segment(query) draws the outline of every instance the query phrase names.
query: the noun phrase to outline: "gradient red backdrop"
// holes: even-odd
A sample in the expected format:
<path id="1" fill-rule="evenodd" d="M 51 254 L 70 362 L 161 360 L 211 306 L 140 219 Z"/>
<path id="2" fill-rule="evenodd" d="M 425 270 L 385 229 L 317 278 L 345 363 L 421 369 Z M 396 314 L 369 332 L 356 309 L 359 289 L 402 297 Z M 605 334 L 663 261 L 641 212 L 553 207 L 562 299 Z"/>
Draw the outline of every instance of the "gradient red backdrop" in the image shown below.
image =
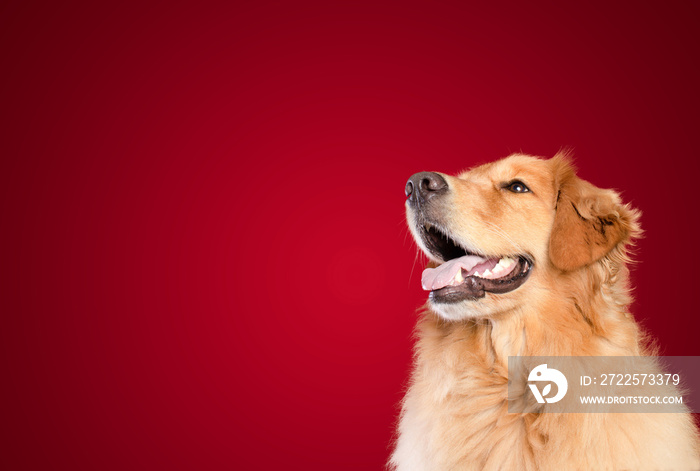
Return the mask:
<path id="1" fill-rule="evenodd" d="M 506 7 L 467 6 L 465 2 L 258 2 L 199 3 L 4 2 L 0 8 L 2 208 L 2 443 L 2 469 L 301 469 L 305 470 L 380 469 L 388 456 L 397 409 L 409 370 L 415 309 L 426 299 L 419 286 L 421 267 L 404 223 L 404 182 L 421 169 L 452 172 L 517 151 L 549 156 L 566 146 L 574 149 L 581 175 L 599 186 L 617 188 L 642 211 L 646 237 L 640 244 L 633 313 L 658 339 L 665 354 L 698 355 L 697 269 L 693 260 L 697 244 L 699 72 L 698 3 L 574 6 L 562 1 L 536 7 L 528 1 Z"/>

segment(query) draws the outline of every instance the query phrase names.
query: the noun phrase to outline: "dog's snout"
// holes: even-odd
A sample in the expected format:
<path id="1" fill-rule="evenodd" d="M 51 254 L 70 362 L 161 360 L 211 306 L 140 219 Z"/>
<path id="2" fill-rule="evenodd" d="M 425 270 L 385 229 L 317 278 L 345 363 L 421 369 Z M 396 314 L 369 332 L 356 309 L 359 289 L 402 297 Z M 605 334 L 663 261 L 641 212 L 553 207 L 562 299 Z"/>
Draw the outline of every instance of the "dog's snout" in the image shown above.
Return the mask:
<path id="1" fill-rule="evenodd" d="M 420 203 L 424 203 L 433 197 L 448 191 L 448 185 L 446 181 L 440 174 L 433 172 L 421 172 L 415 174 L 409 178 L 405 188 L 405 194 L 411 204 Z"/>

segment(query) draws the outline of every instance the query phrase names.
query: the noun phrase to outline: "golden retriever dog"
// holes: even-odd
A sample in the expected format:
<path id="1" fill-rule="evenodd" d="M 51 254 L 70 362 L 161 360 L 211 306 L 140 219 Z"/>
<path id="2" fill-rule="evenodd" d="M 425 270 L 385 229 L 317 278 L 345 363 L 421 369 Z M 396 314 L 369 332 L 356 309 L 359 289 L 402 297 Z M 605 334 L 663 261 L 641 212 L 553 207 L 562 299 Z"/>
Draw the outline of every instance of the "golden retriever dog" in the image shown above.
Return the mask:
<path id="1" fill-rule="evenodd" d="M 640 235 L 639 212 L 622 203 L 617 192 L 599 188 L 577 177 L 567 155 L 559 154 L 549 160 L 518 154 L 452 176 L 431 172 L 417 173 L 407 182 L 407 220 L 416 243 L 431 261 L 422 276 L 423 289 L 431 293 L 416 329 L 417 341 L 411 380 L 402 405 L 395 447 L 388 468 L 400 471 L 513 470 L 700 470 L 698 431 L 690 413 L 508 413 L 508 356 L 643 356 L 655 353 L 627 308 L 631 302 L 628 271 L 630 244 Z"/>

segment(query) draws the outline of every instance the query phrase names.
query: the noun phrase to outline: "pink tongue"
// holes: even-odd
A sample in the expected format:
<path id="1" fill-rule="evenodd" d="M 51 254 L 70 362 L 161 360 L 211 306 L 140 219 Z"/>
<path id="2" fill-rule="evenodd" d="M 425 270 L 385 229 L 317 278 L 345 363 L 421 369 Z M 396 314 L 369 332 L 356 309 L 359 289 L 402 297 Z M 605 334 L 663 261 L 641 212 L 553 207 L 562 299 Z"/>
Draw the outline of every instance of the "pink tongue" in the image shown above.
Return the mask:
<path id="1" fill-rule="evenodd" d="M 450 285 L 458 271 L 464 269 L 467 273 L 462 275 L 467 276 L 471 275 L 478 271 L 482 273 L 487 269 L 492 270 L 498 263 L 498 259 L 488 259 L 474 255 L 467 255 L 462 257 L 448 261 L 435 268 L 428 268 L 423 271 L 422 278 L 422 286 L 424 290 L 436 290 L 444 287 Z"/>

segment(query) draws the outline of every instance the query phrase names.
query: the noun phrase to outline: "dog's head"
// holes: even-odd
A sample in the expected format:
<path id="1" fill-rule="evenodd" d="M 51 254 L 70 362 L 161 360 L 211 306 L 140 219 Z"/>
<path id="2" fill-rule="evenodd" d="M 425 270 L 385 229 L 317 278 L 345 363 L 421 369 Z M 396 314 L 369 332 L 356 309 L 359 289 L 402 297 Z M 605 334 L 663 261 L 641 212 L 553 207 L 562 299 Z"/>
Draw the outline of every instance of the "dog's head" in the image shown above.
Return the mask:
<path id="1" fill-rule="evenodd" d="M 465 172 L 455 177 L 433 172 L 421 172 L 412 176 L 406 186 L 406 204 L 409 227 L 418 245 L 432 261 L 422 275 L 423 289 L 430 291 L 429 299 L 432 309 L 445 319 L 452 320 L 495 316 L 523 305 L 538 291 L 546 290 L 553 273 L 563 274 L 584 270 L 597 263 L 604 263 L 611 253 L 622 248 L 639 231 L 637 223 L 638 213 L 621 203 L 619 195 L 611 190 L 600 189 L 577 177 L 566 157 L 560 155 L 548 160 L 518 154 Z"/>

